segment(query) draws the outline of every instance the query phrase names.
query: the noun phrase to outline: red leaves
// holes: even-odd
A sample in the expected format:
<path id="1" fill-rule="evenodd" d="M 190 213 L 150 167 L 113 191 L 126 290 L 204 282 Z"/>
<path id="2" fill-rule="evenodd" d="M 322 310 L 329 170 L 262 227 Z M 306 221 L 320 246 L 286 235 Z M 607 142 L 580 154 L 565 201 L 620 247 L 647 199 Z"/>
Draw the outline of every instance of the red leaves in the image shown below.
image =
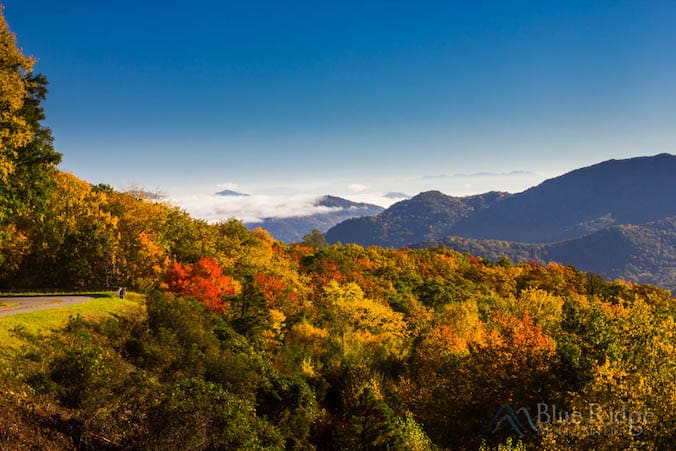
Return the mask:
<path id="1" fill-rule="evenodd" d="M 254 277 L 254 285 L 263 293 L 268 308 L 279 309 L 287 312 L 296 311 L 300 307 L 298 295 L 293 290 L 288 283 L 282 280 L 278 275 L 256 274 Z"/>
<path id="2" fill-rule="evenodd" d="M 520 320 L 512 316 L 504 316 L 496 313 L 496 318 L 497 322 L 500 327 L 500 332 L 508 347 L 512 349 L 525 349 L 532 353 L 539 352 L 543 352 L 547 354 L 553 353 L 555 349 L 555 344 L 552 338 L 544 333 L 540 325 L 535 323 L 532 317 L 526 313 Z"/>
<path id="3" fill-rule="evenodd" d="M 256 274 L 254 279 L 256 287 L 260 289 L 269 305 L 270 304 L 274 304 L 274 302 L 281 293 L 286 294 L 287 286 L 282 280 L 275 276 L 262 274 Z"/>
<path id="4" fill-rule="evenodd" d="M 526 313 L 521 319 L 510 315 L 496 315 L 497 328 L 490 333 L 486 344 L 479 351 L 499 366 L 503 366 L 515 374 L 519 372 L 528 373 L 547 370 L 556 351 L 555 341 L 543 332 L 541 326 L 535 323 L 531 316 Z"/>
<path id="5" fill-rule="evenodd" d="M 208 308 L 215 311 L 224 311 L 227 307 L 226 297 L 232 296 L 238 293 L 241 287 L 237 281 L 228 276 L 223 274 L 221 267 L 214 258 L 202 258 L 196 263 L 192 265 L 175 262 L 171 264 L 165 276 L 167 291 L 178 296 L 195 297 Z"/>

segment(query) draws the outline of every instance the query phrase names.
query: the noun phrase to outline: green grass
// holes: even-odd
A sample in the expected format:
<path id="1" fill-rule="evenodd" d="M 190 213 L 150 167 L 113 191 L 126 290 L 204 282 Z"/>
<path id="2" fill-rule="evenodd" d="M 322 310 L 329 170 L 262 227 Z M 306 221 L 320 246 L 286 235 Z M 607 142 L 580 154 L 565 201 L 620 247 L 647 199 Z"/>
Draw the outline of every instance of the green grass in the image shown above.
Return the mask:
<path id="1" fill-rule="evenodd" d="M 19 303 L 13 302 L 0 302 L 0 309 L 9 307 L 17 305 Z"/>
<path id="2" fill-rule="evenodd" d="M 71 316 L 79 315 L 85 319 L 90 320 L 102 319 L 113 314 L 124 315 L 142 314 L 144 306 L 142 295 L 130 293 L 124 300 L 118 298 L 115 294 L 105 292 L 106 296 L 98 298 L 78 304 L 3 317 L 0 318 L 0 347 L 4 350 L 16 349 L 23 344 L 23 340 L 11 332 L 14 328 L 21 328 L 32 334 L 48 334 L 65 326 Z"/>

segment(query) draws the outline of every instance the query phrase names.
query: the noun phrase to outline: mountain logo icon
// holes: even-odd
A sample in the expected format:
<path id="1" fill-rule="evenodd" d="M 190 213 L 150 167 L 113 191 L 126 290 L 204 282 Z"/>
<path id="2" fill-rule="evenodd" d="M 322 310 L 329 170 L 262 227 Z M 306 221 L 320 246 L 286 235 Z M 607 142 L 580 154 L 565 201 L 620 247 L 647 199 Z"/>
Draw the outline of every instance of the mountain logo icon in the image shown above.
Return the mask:
<path id="1" fill-rule="evenodd" d="M 501 405 L 489 423 L 493 428 L 491 433 L 495 433 L 502 428 L 505 423 L 521 437 L 531 432 L 539 432 L 538 427 L 534 424 L 530 415 L 527 409 L 523 407 L 515 411 L 509 403 Z"/>

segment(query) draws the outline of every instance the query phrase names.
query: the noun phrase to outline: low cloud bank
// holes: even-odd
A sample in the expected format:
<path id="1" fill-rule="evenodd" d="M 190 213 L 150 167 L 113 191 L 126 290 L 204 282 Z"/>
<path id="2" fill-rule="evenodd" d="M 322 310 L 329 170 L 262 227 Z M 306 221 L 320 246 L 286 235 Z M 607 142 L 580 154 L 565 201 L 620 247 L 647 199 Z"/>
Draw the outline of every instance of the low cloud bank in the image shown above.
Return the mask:
<path id="1" fill-rule="evenodd" d="M 310 215 L 320 213 L 326 213 L 340 210 L 340 208 L 331 208 L 315 204 L 321 196 L 307 195 L 282 196 L 264 195 L 251 195 L 246 197 L 210 195 L 190 195 L 188 196 L 176 196 L 169 198 L 170 202 L 184 209 L 194 216 L 212 222 L 217 222 L 224 219 L 235 218 L 247 222 L 259 222 L 269 217 L 282 218 Z"/>
<path id="2" fill-rule="evenodd" d="M 387 208 L 422 191 L 437 190 L 450 195 L 459 196 L 477 194 L 495 190 L 515 193 L 541 182 L 545 177 L 526 171 L 513 171 L 509 172 L 488 172 L 431 176 L 420 176 L 396 181 L 390 180 L 372 180 L 346 181 L 313 186 L 281 186 L 277 187 L 263 186 L 255 190 L 246 190 L 250 195 L 235 195 L 241 192 L 238 184 L 229 182 L 221 183 L 216 187 L 224 192 L 237 191 L 229 195 L 207 194 L 175 194 L 166 198 L 169 202 L 180 207 L 196 217 L 212 222 L 216 222 L 231 218 L 236 218 L 248 223 L 255 223 L 267 218 L 285 218 L 340 211 L 342 208 L 321 206 L 317 202 L 324 196 L 317 194 L 306 194 L 310 192 L 336 195 L 352 201 L 372 204 Z"/>

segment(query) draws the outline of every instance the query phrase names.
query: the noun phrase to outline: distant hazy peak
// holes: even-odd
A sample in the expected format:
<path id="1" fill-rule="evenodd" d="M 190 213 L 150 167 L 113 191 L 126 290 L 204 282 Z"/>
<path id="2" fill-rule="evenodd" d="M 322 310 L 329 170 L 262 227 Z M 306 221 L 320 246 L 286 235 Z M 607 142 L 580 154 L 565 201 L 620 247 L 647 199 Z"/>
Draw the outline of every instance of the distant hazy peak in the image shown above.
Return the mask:
<path id="1" fill-rule="evenodd" d="M 236 191 L 225 189 L 214 194 L 221 196 L 243 197 L 247 197 L 251 195 L 245 193 L 241 193 Z"/>
<path id="2" fill-rule="evenodd" d="M 360 208 L 375 207 L 379 207 L 379 206 L 372 204 L 355 202 L 347 199 L 336 196 L 330 195 L 325 195 L 316 200 L 316 205 L 324 206 L 331 208 Z"/>

